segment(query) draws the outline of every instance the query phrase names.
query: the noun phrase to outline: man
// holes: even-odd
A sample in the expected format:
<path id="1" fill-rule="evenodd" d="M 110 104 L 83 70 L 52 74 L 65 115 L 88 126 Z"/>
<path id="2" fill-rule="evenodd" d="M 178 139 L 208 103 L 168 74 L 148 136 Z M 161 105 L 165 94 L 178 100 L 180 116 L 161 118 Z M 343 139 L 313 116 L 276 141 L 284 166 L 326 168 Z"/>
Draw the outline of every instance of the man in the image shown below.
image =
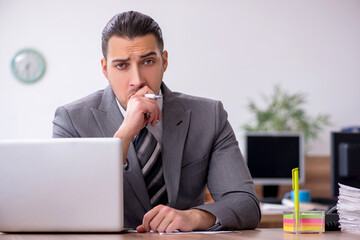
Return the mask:
<path id="1" fill-rule="evenodd" d="M 255 228 L 258 224 L 261 216 L 258 202 L 251 177 L 241 154 L 232 129 L 227 119 L 227 114 L 220 102 L 202 98 L 171 92 L 162 81 L 163 75 L 168 65 L 168 52 L 163 50 L 163 41 L 160 27 L 152 18 L 137 12 L 130 11 L 114 16 L 105 27 L 102 34 L 102 49 L 104 57 L 101 61 L 103 73 L 109 82 L 110 86 L 75 102 L 58 108 L 53 123 L 53 137 L 116 137 L 122 139 L 124 158 L 124 192 L 125 226 L 135 228 L 140 232 L 155 231 L 159 232 L 188 231 L 196 230 L 245 229 Z M 204 196 L 207 186 L 215 202 L 204 205 Z M 160 99 L 156 99 L 157 95 L 161 95 Z"/>

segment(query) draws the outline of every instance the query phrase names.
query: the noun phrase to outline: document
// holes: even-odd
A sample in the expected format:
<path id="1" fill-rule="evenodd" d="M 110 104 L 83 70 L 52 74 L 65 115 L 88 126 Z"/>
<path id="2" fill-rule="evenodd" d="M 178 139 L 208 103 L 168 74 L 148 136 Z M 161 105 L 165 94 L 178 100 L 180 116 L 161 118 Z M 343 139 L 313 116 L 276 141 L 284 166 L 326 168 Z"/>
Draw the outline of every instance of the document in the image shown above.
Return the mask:
<path id="1" fill-rule="evenodd" d="M 339 189 L 339 195 L 338 199 L 337 208 L 339 216 L 340 227 L 343 232 L 348 232 L 353 233 L 360 234 L 360 189 L 345 185 L 339 183 L 340 188 Z"/>
<path id="2" fill-rule="evenodd" d="M 229 233 L 233 231 L 197 231 L 185 232 L 175 231 L 171 233 L 159 233 L 160 235 L 175 234 L 214 234 L 225 233 Z"/>
<path id="3" fill-rule="evenodd" d="M 150 231 L 151 234 L 169 235 L 174 234 L 215 234 L 226 233 L 230 233 L 234 231 L 197 231 L 185 232 L 181 232 L 177 230 L 173 231 L 175 232 L 170 233 L 166 233 Z M 136 233 L 138 231 L 134 230 L 128 230 L 125 232 L 132 232 Z M 240 233 L 240 231 L 235 231 L 238 233 Z"/>

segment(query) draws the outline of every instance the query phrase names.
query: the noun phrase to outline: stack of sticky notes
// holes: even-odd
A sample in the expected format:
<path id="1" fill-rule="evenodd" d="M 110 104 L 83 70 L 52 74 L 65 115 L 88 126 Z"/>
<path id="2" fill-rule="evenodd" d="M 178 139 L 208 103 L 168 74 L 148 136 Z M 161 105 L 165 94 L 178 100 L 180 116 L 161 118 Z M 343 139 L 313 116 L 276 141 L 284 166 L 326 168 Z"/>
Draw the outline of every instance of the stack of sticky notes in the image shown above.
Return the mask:
<path id="1" fill-rule="evenodd" d="M 283 230 L 286 232 L 296 232 L 296 223 L 295 216 L 293 211 L 284 211 L 283 218 Z"/>
<path id="2" fill-rule="evenodd" d="M 324 232 L 325 230 L 325 216 L 324 211 L 300 211 L 300 222 L 299 220 L 300 229 L 298 229 L 302 232 Z"/>
<path id="3" fill-rule="evenodd" d="M 300 211 L 299 214 L 299 226 L 297 229 L 296 224 L 296 220 L 295 215 L 293 211 L 285 211 L 283 217 L 283 229 L 285 232 L 300 233 L 321 233 L 325 231 L 325 216 L 324 211 Z"/>

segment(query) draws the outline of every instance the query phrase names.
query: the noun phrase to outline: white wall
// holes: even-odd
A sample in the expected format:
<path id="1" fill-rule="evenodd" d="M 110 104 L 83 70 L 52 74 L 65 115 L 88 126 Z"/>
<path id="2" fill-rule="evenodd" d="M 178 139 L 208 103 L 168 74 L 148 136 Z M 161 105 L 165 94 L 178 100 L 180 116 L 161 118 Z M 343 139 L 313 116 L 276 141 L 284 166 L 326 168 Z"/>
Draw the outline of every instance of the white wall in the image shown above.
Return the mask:
<path id="1" fill-rule="evenodd" d="M 51 138 L 53 114 L 57 106 L 70 102 L 106 86 L 106 80 L 102 75 L 100 66 L 101 52 L 101 31 L 109 19 L 116 13 L 128 10 L 138 10 L 151 16 L 162 26 L 165 42 L 165 47 L 169 53 L 169 67 L 163 79 L 172 90 L 222 100 L 229 114 L 229 119 L 239 139 L 241 138 L 240 126 L 251 119 L 246 106 L 250 98 L 261 100 L 260 93 L 269 95 L 275 83 L 279 83 L 290 92 L 306 92 L 308 97 L 308 110 L 310 114 L 329 113 L 332 118 L 333 125 L 325 130 L 320 139 L 312 144 L 311 155 L 330 155 L 330 131 L 339 129 L 343 126 L 360 124 L 360 6 L 360 0 L 310 0 L 298 1 L 276 0 L 255 1 L 251 0 L 184 1 L 131 1 L 111 0 L 91 1 L 87 0 L 69 1 L 14 0 L 10 1 L 0 0 L 0 138 Z M 32 47 L 38 49 L 46 57 L 47 67 L 45 76 L 35 84 L 22 84 L 11 75 L 10 62 L 14 54 L 23 47 Z"/>

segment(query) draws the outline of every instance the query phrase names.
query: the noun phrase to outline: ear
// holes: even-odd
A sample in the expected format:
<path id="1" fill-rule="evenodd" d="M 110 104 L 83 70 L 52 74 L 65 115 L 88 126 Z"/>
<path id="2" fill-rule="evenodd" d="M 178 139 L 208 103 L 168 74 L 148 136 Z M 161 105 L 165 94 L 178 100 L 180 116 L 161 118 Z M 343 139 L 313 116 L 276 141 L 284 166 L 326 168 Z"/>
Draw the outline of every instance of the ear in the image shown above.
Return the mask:
<path id="1" fill-rule="evenodd" d="M 162 54 L 163 71 L 165 72 L 167 68 L 168 64 L 168 53 L 165 49 Z"/>
<path id="2" fill-rule="evenodd" d="M 101 60 L 102 70 L 105 77 L 107 78 L 107 63 L 105 58 L 102 58 Z"/>

